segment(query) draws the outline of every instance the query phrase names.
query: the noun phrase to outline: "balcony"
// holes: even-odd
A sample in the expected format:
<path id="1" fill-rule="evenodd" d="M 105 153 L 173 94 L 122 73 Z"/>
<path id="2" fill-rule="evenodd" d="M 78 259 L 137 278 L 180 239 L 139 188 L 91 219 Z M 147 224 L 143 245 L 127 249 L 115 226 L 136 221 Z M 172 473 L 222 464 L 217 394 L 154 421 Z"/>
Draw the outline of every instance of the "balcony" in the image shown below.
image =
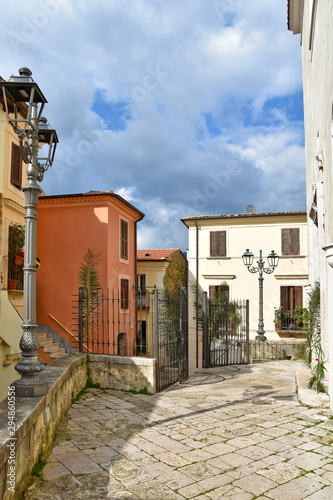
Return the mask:
<path id="1" fill-rule="evenodd" d="M 280 337 L 291 337 L 302 338 L 306 336 L 308 328 L 308 312 L 307 308 L 297 307 L 293 310 L 285 310 L 280 307 L 275 310 L 275 320 L 274 318 L 275 328 L 276 332 L 278 333 Z"/>

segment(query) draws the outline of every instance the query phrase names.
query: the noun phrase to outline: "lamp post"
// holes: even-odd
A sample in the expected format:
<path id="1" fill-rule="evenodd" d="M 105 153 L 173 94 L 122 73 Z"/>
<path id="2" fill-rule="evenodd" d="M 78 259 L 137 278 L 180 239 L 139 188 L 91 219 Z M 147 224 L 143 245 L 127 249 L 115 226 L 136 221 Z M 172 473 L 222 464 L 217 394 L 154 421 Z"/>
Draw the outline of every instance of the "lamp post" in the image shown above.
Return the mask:
<path id="1" fill-rule="evenodd" d="M 47 101 L 38 86 L 31 77 L 32 73 L 28 68 L 21 68 L 18 76 L 13 76 L 7 81 L 1 82 L 5 109 L 8 121 L 12 126 L 19 139 L 20 149 L 23 161 L 27 164 L 27 185 L 22 188 L 25 195 L 25 245 L 23 274 L 24 278 L 23 298 L 24 306 L 24 311 L 22 327 L 23 333 L 19 344 L 22 352 L 22 358 L 14 368 L 21 374 L 21 379 L 14 381 L 17 397 L 37 397 L 43 395 L 47 392 L 47 385 L 37 377 L 45 366 L 37 359 L 39 344 L 37 335 L 36 312 L 36 239 L 37 205 L 39 195 L 41 191 L 37 181 L 42 181 L 45 171 L 52 165 L 58 140 L 56 131 L 50 127 L 45 118 L 41 116 L 44 106 Z M 39 148 L 44 145 L 48 147 L 46 156 L 42 156 L 44 150 Z"/>
<path id="2" fill-rule="evenodd" d="M 275 268 L 277 267 L 279 258 L 273 249 L 267 258 L 269 267 L 264 267 L 265 263 L 262 258 L 262 249 L 260 252 L 259 260 L 257 261 L 258 267 L 252 267 L 254 256 L 252 252 L 247 249 L 242 256 L 243 262 L 244 264 L 251 273 L 259 273 L 259 314 L 258 329 L 257 333 L 256 340 L 267 340 L 265 335 L 263 315 L 263 282 L 264 280 L 263 273 L 272 274 Z"/>

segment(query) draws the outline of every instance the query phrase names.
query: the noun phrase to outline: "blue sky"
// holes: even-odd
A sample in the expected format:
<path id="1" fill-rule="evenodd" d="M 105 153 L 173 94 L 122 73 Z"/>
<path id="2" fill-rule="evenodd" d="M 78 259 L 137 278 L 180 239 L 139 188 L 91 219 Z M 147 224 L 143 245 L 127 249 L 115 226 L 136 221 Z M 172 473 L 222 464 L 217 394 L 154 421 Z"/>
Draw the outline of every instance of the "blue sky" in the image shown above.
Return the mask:
<path id="1" fill-rule="evenodd" d="M 187 247 L 187 231 L 179 219 L 186 216 L 204 214 L 244 213 L 248 204 L 256 205 L 257 212 L 300 210 L 305 209 L 305 172 L 300 39 L 287 31 L 287 0 L 162 0 L 94 0 L 54 0 L 25 2 L 18 0 L 3 6 L 0 24 L 1 57 L 0 75 L 5 79 L 27 65 L 49 101 L 44 111 L 51 125 L 57 129 L 60 141 L 53 167 L 45 176 L 42 187 L 47 194 L 73 193 L 110 189 L 120 194 L 147 215 L 138 226 L 138 244 L 140 248 Z"/>

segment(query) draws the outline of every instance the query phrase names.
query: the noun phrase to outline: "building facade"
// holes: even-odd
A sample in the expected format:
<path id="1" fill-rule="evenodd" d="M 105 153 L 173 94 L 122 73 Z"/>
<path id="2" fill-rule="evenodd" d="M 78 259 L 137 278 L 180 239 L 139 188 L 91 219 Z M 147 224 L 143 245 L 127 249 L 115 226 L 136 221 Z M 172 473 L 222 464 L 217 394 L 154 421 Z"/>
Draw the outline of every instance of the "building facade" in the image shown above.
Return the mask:
<path id="1" fill-rule="evenodd" d="M 199 293 L 205 291 L 211 299 L 220 286 L 224 284 L 229 300 L 237 300 L 250 299 L 250 338 L 254 339 L 257 334 L 259 310 L 259 297 L 258 274 L 251 274 L 243 264 L 242 256 L 247 248 L 254 254 L 253 266 L 257 266 L 257 259 L 261 249 L 267 267 L 267 257 L 273 248 L 280 257 L 279 263 L 273 274 L 264 274 L 264 329 L 269 340 L 277 340 L 282 337 L 303 335 L 290 328 L 277 328 L 275 310 L 293 311 L 297 307 L 304 307 L 306 303 L 306 294 L 303 287 L 308 284 L 308 236 L 305 210 L 299 212 L 238 214 L 211 216 L 194 216 L 181 219 L 189 231 L 188 262 L 189 291 L 190 323 L 190 364 L 200 366 L 201 358 L 201 334 L 196 331 L 197 327 L 195 320 L 194 305 L 196 301 L 196 281 L 199 286 Z"/>
<path id="2" fill-rule="evenodd" d="M 130 292 L 136 283 L 136 225 L 145 215 L 120 196 L 110 191 L 92 191 L 87 193 L 55 196 L 40 196 L 38 204 L 37 255 L 40 260 L 40 268 L 37 273 L 37 324 L 48 325 L 76 348 L 78 344 L 73 335 L 73 301 L 78 294 L 79 286 L 79 269 L 89 248 L 94 250 L 99 254 L 98 273 L 101 289 L 115 290 L 115 296 L 119 298 L 121 313 L 126 316 Z"/>
<path id="3" fill-rule="evenodd" d="M 138 292 L 142 307 L 138 308 L 138 324 L 140 335 L 140 339 L 149 347 L 148 350 L 154 352 L 150 348 L 154 343 L 154 320 L 153 316 L 154 312 L 154 303 L 152 294 L 155 287 L 160 291 L 167 289 L 169 299 L 178 300 L 179 294 L 179 285 L 186 286 L 187 280 L 187 261 L 180 249 L 141 249 L 137 251 L 137 284 Z"/>
<path id="4" fill-rule="evenodd" d="M 333 367 L 333 215 L 331 203 L 333 192 L 333 37 L 333 2 L 313 0 L 288 0 L 288 28 L 295 34 L 300 34 L 302 57 L 303 75 L 304 113 L 307 192 L 307 207 L 309 231 L 309 282 L 313 288 L 316 281 L 320 281 L 320 298 L 322 343 L 327 369 L 329 395 L 333 406 Z"/>
<path id="5" fill-rule="evenodd" d="M 7 389 L 11 382 L 19 378 L 19 374 L 15 371 L 14 367 L 22 355 L 18 344 L 23 333 L 21 327 L 23 311 L 23 275 L 22 266 L 17 266 L 13 260 L 13 256 L 9 244 L 11 231 L 18 225 L 24 227 L 25 203 L 24 194 L 20 188 L 27 183 L 26 170 L 22 161 L 17 137 L 7 119 L 3 106 L 3 99 L 0 99 L 0 264 L 1 270 L 0 313 L 0 401 L 7 396 Z M 10 280 L 16 278 L 14 289 Z M 20 111 L 24 114 L 24 108 Z"/>

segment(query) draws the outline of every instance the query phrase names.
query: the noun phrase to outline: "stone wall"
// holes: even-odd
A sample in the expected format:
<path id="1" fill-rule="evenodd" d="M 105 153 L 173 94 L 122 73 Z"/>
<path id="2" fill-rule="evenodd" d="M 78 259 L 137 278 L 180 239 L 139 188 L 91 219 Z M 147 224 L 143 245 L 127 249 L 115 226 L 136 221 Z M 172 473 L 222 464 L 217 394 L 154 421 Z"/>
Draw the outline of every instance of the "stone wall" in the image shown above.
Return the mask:
<path id="1" fill-rule="evenodd" d="M 48 456 L 56 430 L 61 418 L 65 415 L 71 404 L 71 400 L 85 387 L 87 380 L 87 367 L 85 355 L 73 355 L 73 356 L 54 361 L 46 367 L 41 377 L 48 383 L 50 388 L 46 396 L 39 398 L 15 398 L 15 424 L 16 430 L 14 436 L 9 436 L 8 427 L 8 401 L 6 398 L 0 405 L 0 498 L 5 500 L 20 498 L 26 486 L 26 482 L 35 463 Z M 8 482 L 11 477 L 15 483 L 15 492 L 8 490 L 12 483 Z"/>
<path id="2" fill-rule="evenodd" d="M 135 357 L 129 357 L 98 355 L 90 355 L 88 363 L 85 354 L 72 354 L 67 357 L 56 360 L 46 366 L 40 377 L 48 383 L 49 389 L 47 395 L 41 398 L 15 398 L 15 434 L 10 437 L 8 425 L 9 406 L 7 398 L 0 403 L 0 498 L 6 500 L 20 498 L 25 489 L 33 467 L 37 462 L 46 458 L 51 450 L 57 427 L 62 418 L 67 412 L 71 404 L 72 399 L 85 387 L 89 376 L 93 383 L 99 383 L 102 388 L 110 388 L 124 390 L 146 390 L 151 393 L 156 392 L 156 363 L 154 359 Z M 14 492 L 9 491 L 11 467 L 14 467 Z"/>
<path id="3" fill-rule="evenodd" d="M 250 362 L 257 360 L 280 359 L 305 359 L 305 354 L 306 344 L 304 339 L 287 339 L 282 341 L 256 341 L 254 340 L 250 341 Z"/>
<path id="4" fill-rule="evenodd" d="M 95 355 L 89 354 L 89 376 L 94 383 L 99 383 L 102 388 L 109 388 L 123 390 L 133 390 L 138 391 L 146 389 L 150 393 L 156 393 L 156 363 L 155 359 L 140 357 L 110 356 L 104 355 Z"/>

